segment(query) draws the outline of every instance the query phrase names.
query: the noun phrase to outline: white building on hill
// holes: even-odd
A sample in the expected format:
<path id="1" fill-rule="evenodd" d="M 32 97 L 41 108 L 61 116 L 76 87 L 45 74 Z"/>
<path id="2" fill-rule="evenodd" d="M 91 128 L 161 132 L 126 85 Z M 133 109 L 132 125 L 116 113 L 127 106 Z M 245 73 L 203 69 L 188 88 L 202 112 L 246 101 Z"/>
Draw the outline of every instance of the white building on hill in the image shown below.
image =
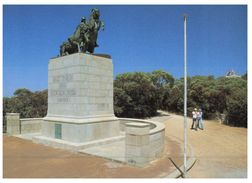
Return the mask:
<path id="1" fill-rule="evenodd" d="M 228 71 L 226 74 L 226 77 L 242 77 L 238 75 L 237 75 L 234 70 L 230 70 L 232 71 Z"/>

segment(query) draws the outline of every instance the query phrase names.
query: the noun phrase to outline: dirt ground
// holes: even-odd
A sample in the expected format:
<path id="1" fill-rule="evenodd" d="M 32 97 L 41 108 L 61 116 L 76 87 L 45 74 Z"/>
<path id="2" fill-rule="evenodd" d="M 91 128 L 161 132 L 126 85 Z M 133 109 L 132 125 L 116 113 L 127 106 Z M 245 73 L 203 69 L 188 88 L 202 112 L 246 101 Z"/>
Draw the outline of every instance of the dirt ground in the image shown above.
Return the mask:
<path id="1" fill-rule="evenodd" d="M 173 172 L 176 168 L 168 158 L 173 156 L 175 160 L 177 153 L 182 153 L 181 148 L 181 143 L 175 139 L 170 138 L 166 140 L 166 148 L 172 149 L 160 159 L 151 163 L 152 164 L 144 168 L 133 167 L 128 165 L 110 161 L 105 159 L 78 153 L 73 153 L 68 151 L 45 146 L 33 143 L 30 141 L 4 135 L 3 138 L 3 177 L 6 178 L 142 178 L 165 177 L 169 172 Z M 181 164 L 183 159 L 178 159 L 177 163 Z"/>
<path id="2" fill-rule="evenodd" d="M 182 142 L 183 138 L 183 116 L 172 115 L 172 117 L 165 121 L 167 141 L 166 148 L 166 154 L 161 160 L 154 162 L 149 166 L 145 168 L 138 168 L 96 157 L 69 152 L 65 150 L 57 149 L 33 143 L 30 141 L 3 135 L 3 178 L 82 178 L 144 178 L 163 177 L 176 169 L 169 159 L 170 158 L 178 165 L 182 165 L 183 161 L 183 146 Z M 192 148 L 197 159 L 197 161 L 187 175 L 190 178 L 224 178 L 247 177 L 247 129 L 225 126 L 213 121 L 205 121 L 205 129 L 197 131 L 190 130 L 191 120 L 188 118 L 188 141 Z"/>
<path id="3" fill-rule="evenodd" d="M 247 129 L 245 128 L 232 127 L 224 125 L 222 125 L 215 121 L 204 121 L 205 129 L 196 131 L 194 130 L 190 130 L 192 120 L 188 118 L 188 142 L 192 147 L 194 151 L 197 161 L 191 170 L 187 174 L 189 178 L 247 178 Z M 166 132 L 167 136 L 172 135 L 177 137 L 183 140 L 183 122 L 184 118 L 181 116 L 173 115 L 171 119 L 165 122 L 166 126 Z"/>

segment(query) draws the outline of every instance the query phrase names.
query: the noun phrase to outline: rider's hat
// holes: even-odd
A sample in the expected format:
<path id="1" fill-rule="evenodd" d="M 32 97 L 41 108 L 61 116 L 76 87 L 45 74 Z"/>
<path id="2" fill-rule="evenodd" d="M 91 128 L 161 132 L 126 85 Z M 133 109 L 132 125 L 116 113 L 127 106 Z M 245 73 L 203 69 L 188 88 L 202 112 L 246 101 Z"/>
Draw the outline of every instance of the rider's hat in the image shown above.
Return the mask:
<path id="1" fill-rule="evenodd" d="M 86 20 L 86 17 L 82 16 L 84 17 L 81 17 L 81 21 Z"/>

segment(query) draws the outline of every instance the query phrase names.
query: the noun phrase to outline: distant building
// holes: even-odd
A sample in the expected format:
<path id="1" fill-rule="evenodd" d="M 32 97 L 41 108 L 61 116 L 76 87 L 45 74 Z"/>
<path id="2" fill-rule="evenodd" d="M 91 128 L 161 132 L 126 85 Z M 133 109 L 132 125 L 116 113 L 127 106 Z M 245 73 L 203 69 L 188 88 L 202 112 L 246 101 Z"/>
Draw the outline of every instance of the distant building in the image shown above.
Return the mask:
<path id="1" fill-rule="evenodd" d="M 238 75 L 237 75 L 234 70 L 232 70 L 226 73 L 226 77 L 242 77 Z"/>

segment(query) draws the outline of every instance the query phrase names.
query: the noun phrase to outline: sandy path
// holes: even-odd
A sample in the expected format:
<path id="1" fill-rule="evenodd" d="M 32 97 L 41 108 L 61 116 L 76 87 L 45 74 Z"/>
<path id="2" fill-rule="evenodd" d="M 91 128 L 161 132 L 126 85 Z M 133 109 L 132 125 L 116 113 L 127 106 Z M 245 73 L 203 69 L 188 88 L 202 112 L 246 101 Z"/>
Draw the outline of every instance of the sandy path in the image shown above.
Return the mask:
<path id="1" fill-rule="evenodd" d="M 247 177 L 247 129 L 245 128 L 230 127 L 225 125 L 222 125 L 214 121 L 205 121 L 205 130 L 190 130 L 191 124 L 191 119 L 188 119 L 188 141 L 191 145 L 194 151 L 197 161 L 193 168 L 188 172 L 188 177 L 193 178 L 222 178 L 226 177 L 230 178 L 241 177 Z M 165 122 L 166 126 L 166 130 L 167 136 L 171 135 L 183 139 L 183 123 L 184 117 L 176 115 L 171 115 L 173 116 Z"/>

